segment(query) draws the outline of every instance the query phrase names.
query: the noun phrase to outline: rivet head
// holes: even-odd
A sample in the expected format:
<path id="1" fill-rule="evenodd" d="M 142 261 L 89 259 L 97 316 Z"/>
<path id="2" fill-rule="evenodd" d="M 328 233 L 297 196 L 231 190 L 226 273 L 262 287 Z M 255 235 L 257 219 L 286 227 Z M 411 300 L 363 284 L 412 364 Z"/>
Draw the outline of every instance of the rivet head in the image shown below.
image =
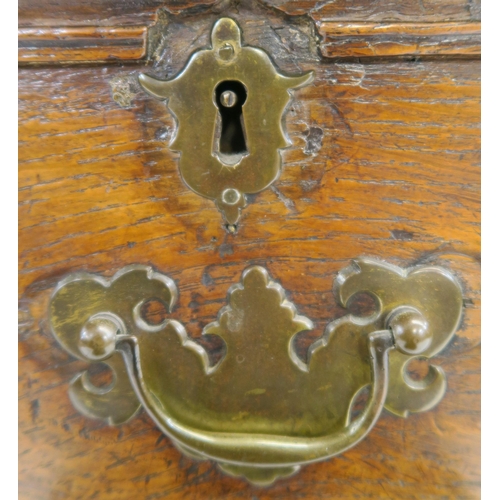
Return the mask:
<path id="1" fill-rule="evenodd" d="M 81 330 L 78 346 L 81 353 L 87 358 L 91 360 L 101 360 L 107 358 L 114 352 L 116 343 L 116 336 L 120 330 L 120 326 L 110 318 L 102 317 L 96 317 L 88 320 Z"/>
<path id="2" fill-rule="evenodd" d="M 221 104 L 225 107 L 232 107 L 236 104 L 237 100 L 237 96 L 235 92 L 231 91 L 227 90 L 229 91 L 225 91 L 221 94 L 220 99 Z"/>
<path id="3" fill-rule="evenodd" d="M 233 58 L 235 53 L 234 49 L 232 45 L 228 43 L 226 43 L 218 50 L 218 54 L 219 58 L 225 61 L 228 61 Z"/>
<path id="4" fill-rule="evenodd" d="M 432 335 L 428 323 L 420 312 L 414 309 L 405 308 L 394 313 L 388 320 L 388 326 L 391 330 L 393 334 L 396 348 L 401 352 L 408 355 L 417 355 L 422 353 L 430 347 L 432 340 Z"/>
<path id="5" fill-rule="evenodd" d="M 237 190 L 232 188 L 228 188 L 223 191 L 222 196 L 222 200 L 225 204 L 229 205 L 233 205 L 237 203 L 240 200 L 241 196 L 240 192 Z"/>

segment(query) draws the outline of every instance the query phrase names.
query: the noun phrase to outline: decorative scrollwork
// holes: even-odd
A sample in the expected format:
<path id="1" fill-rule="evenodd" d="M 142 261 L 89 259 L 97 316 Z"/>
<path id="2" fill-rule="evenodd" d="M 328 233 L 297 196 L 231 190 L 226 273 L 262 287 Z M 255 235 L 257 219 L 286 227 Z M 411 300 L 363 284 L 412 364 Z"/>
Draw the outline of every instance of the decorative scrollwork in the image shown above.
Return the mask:
<path id="1" fill-rule="evenodd" d="M 106 393 L 93 390 L 86 383 L 85 375 L 77 377 L 71 386 L 71 400 L 82 413 L 115 424 L 125 421 L 142 405 L 158 425 L 182 451 L 201 459 L 214 459 L 229 474 L 243 475 L 257 484 L 268 484 L 278 477 L 292 474 L 301 465 L 339 454 L 363 439 L 376 422 L 384 406 L 397 415 L 405 416 L 410 412 L 425 411 L 437 404 L 445 392 L 445 378 L 442 369 L 431 366 L 431 375 L 417 384 L 405 375 L 404 366 L 415 356 L 430 358 L 447 344 L 458 327 L 462 312 L 461 289 L 450 273 L 438 267 L 424 267 L 406 270 L 372 259 L 359 259 L 338 274 L 334 285 L 343 306 L 360 291 L 371 294 L 377 302 L 377 312 L 367 317 L 344 316 L 330 323 L 321 337 L 310 346 L 306 360 L 300 358 L 294 349 L 294 338 L 298 333 L 313 329 L 313 322 L 298 313 L 280 285 L 271 279 L 265 268 L 254 265 L 244 271 L 240 282 L 229 289 L 227 306 L 222 308 L 216 321 L 207 325 L 201 333 L 219 336 L 225 344 L 225 355 L 215 364 L 210 363 L 207 351 L 188 335 L 181 323 L 169 317 L 158 325 L 151 325 L 141 317 L 141 307 L 149 298 L 162 301 L 170 313 L 177 299 L 177 289 L 171 279 L 145 266 L 128 266 L 108 281 L 98 276 L 83 274 L 69 276 L 57 288 L 50 303 L 50 321 L 54 335 L 68 351 L 81 359 L 108 363 L 115 371 L 115 386 Z M 359 417 L 351 418 L 352 405 L 361 388 L 370 386 L 370 399 Z"/>
<path id="2" fill-rule="evenodd" d="M 240 28 L 234 20 L 222 17 L 213 27 L 211 48 L 193 53 L 184 69 L 171 79 L 162 80 L 143 74 L 139 75 L 139 83 L 150 95 L 167 102 L 167 106 L 177 120 L 177 130 L 169 146 L 171 150 L 180 152 L 179 168 L 182 178 L 189 188 L 198 194 L 214 201 L 228 224 L 235 225 L 238 221 L 242 210 L 246 205 L 246 195 L 259 192 L 270 186 L 279 176 L 281 164 L 280 150 L 290 145 L 283 129 L 282 118 L 291 98 L 290 91 L 311 82 L 314 75 L 312 71 L 300 75 L 288 76 L 278 72 L 267 53 L 258 48 L 242 45 Z"/>

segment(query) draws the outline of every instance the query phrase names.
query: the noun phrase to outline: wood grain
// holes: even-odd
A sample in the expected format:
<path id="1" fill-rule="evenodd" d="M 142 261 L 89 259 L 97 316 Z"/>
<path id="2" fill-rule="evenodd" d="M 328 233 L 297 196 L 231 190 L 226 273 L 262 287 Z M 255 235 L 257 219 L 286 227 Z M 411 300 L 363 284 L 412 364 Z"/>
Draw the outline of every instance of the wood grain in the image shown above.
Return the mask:
<path id="1" fill-rule="evenodd" d="M 480 23 L 355 23 L 323 22 L 318 24 L 318 31 L 322 39 L 320 46 L 321 54 L 326 57 L 338 58 L 347 57 L 433 56 L 479 56 L 481 52 L 481 32 Z"/>
<path id="2" fill-rule="evenodd" d="M 316 0 L 240 0 L 236 2 L 229 0 L 178 0 L 166 2 L 162 0 L 138 0 L 117 2 L 116 0 L 88 0 L 84 2 L 77 0 L 19 0 L 19 26 L 26 26 L 125 25 L 148 25 L 154 22 L 156 9 L 162 8 L 174 16 L 191 16 L 216 12 L 220 14 L 232 8 L 264 6 L 269 9 L 270 13 L 278 12 L 293 16 L 302 16 L 307 15 L 317 21 L 365 21 L 369 22 L 392 21 L 426 22 L 461 21 L 480 21 L 480 0 L 427 0 L 423 1 L 407 0 L 328 0 L 320 2 Z"/>
<path id="3" fill-rule="evenodd" d="M 182 56 L 171 57 L 189 42 L 183 31 L 152 68 L 25 68 L 20 72 L 19 225 L 20 355 L 20 497 L 33 499 L 82 498 L 194 498 L 403 498 L 407 499 L 480 498 L 480 367 L 479 322 L 480 194 L 479 61 L 380 61 L 321 63 L 299 51 L 275 50 L 276 62 L 283 71 L 316 69 L 316 82 L 297 92 L 285 122 L 293 146 L 283 152 L 284 170 L 275 186 L 253 197 L 235 234 L 228 234 L 213 203 L 192 193 L 179 178 L 176 157 L 166 146 L 176 125 L 163 104 L 138 92 L 127 109 L 114 103 L 109 81 L 145 71 L 166 74 L 184 63 Z M 372 255 L 402 266 L 424 263 L 442 265 L 456 273 L 464 288 L 466 315 L 457 337 L 436 361 L 447 372 L 449 388 L 443 401 L 435 410 L 401 419 L 385 413 L 367 439 L 338 458 L 305 467 L 297 475 L 263 490 L 224 475 L 211 462 L 197 462 L 182 456 L 144 413 L 123 427 L 111 428 L 75 413 L 67 395 L 68 381 L 86 365 L 70 358 L 52 339 L 47 326 L 47 304 L 53 287 L 64 274 L 82 269 L 109 276 L 128 263 L 150 264 L 175 279 L 181 295 L 172 317 L 184 323 L 190 335 L 196 337 L 224 304 L 227 290 L 250 264 L 263 264 L 283 286 L 300 311 L 314 321 L 316 329 L 303 343 L 311 342 L 331 320 L 344 314 L 332 294 L 333 279 L 337 271 L 358 255 Z M 249 41 L 265 32 L 252 30 L 258 23 L 248 19 L 245 34 Z M 185 29 L 196 36 L 197 31 L 188 23 Z"/>
<path id="4" fill-rule="evenodd" d="M 22 47 L 45 67 L 29 66 L 19 72 L 19 312 L 19 491 L 22 499 L 159 498 L 225 499 L 332 498 L 473 499 L 480 497 L 480 120 L 479 1 L 460 0 L 250 1 L 136 0 L 132 1 L 19 0 Z M 385 412 L 367 439 L 341 457 L 302 468 L 298 475 L 262 490 L 222 474 L 213 463 L 192 461 L 179 453 L 144 413 L 125 425 L 113 429 L 79 415 L 71 405 L 67 392 L 69 380 L 87 365 L 68 356 L 53 339 L 47 326 L 47 307 L 53 287 L 66 273 L 85 270 L 110 276 L 128 263 L 150 264 L 175 279 L 181 293 L 173 315 L 195 338 L 225 303 L 227 290 L 250 264 L 264 265 L 300 310 L 314 321 L 315 331 L 298 339 L 303 351 L 331 320 L 347 313 L 336 303 L 331 284 L 337 271 L 361 254 L 382 258 L 397 265 L 438 264 L 456 273 L 464 291 L 465 316 L 456 338 L 435 361 L 448 375 L 448 391 L 435 410 L 401 419 Z M 285 122 L 293 146 L 282 152 L 283 172 L 274 187 L 252 197 L 235 234 L 228 234 L 213 203 L 192 193 L 179 178 L 176 155 L 167 149 L 176 125 L 163 104 L 141 93 L 135 80 L 141 71 L 166 77 L 180 70 L 193 49 L 208 45 L 211 25 L 224 14 L 235 18 L 242 27 L 245 43 L 265 48 L 283 72 L 316 71 L 314 84 L 297 92 Z M 206 342 L 215 355 L 219 346 Z M 150 45 L 144 53 L 146 29 Z M 48 67 L 53 63 L 75 66 Z M 108 59 L 110 48 L 117 58 Z"/>
<path id="5" fill-rule="evenodd" d="M 35 26 L 52 26 L 59 27 L 66 26 L 99 25 L 104 26 L 115 25 L 119 26 L 140 25 L 152 25 L 156 17 L 156 11 L 161 8 L 174 15 L 185 13 L 192 14 L 201 13 L 222 2 L 215 0 L 178 0 L 167 2 L 163 0 L 126 0 L 122 1 L 110 0 L 67 0 L 18 0 L 18 19 L 19 25 L 24 27 Z"/>
<path id="6" fill-rule="evenodd" d="M 420 22 L 465 21 L 478 21 L 480 17 L 480 0 L 431 0 L 427 1 L 399 0 L 328 0 L 320 2 L 316 0 L 263 0 L 267 5 L 280 10 L 290 15 L 309 15 L 317 21 L 367 21 L 371 22 L 390 21 Z"/>
<path id="7" fill-rule="evenodd" d="M 317 25 L 318 33 L 321 38 L 319 49 L 323 57 L 338 58 L 410 56 L 479 56 L 481 52 L 480 23 L 354 23 L 322 22 Z M 48 64 L 130 62 L 145 61 L 148 57 L 146 50 L 147 26 L 127 27 L 108 27 L 90 26 L 86 27 L 49 28 L 45 27 L 20 28 L 18 34 L 19 41 L 18 60 L 21 65 L 30 64 Z"/>
<path id="8" fill-rule="evenodd" d="M 18 60 L 20 64 L 33 63 L 51 63 L 114 62 L 118 61 L 122 62 L 135 61 L 146 57 L 146 40 L 147 26 L 129 27 L 108 27 L 90 26 L 88 27 L 67 27 L 49 28 L 45 27 L 29 28 L 20 28 L 18 32 Z"/>
<path id="9" fill-rule="evenodd" d="M 330 9 L 339 9 L 338 3 L 326 2 L 319 6 L 304 2 L 254 2 L 246 0 L 237 3 L 208 1 L 195 4 L 188 1 L 175 2 L 162 6 L 159 2 L 143 0 L 135 3 L 135 12 L 128 1 L 119 9 L 116 2 L 89 2 L 83 6 L 70 0 L 56 0 L 42 12 L 43 4 L 20 2 L 19 64 L 126 63 L 141 60 L 155 61 L 164 49 L 167 42 L 176 44 L 181 40 L 196 40 L 197 47 L 209 44 L 208 35 L 212 23 L 225 14 L 238 20 L 243 28 L 252 20 L 256 40 L 266 43 L 274 36 L 279 43 L 274 43 L 274 50 L 283 50 L 283 46 L 289 45 L 289 50 L 298 50 L 291 41 L 295 35 L 299 51 L 305 43 L 325 57 L 339 58 L 374 57 L 480 56 L 480 26 L 477 13 L 467 1 L 470 16 L 465 18 L 457 13 L 464 7 L 462 0 L 437 1 L 424 9 L 430 15 L 417 15 L 414 2 L 396 1 L 388 8 L 374 1 L 365 6 L 366 0 L 341 6 L 342 16 L 334 15 Z M 171 33 L 177 34 L 177 40 L 172 40 Z M 202 12 L 203 16 L 192 16 Z M 185 30 L 189 25 L 193 31 Z"/>
<path id="10" fill-rule="evenodd" d="M 284 20 L 289 25 L 291 16 L 301 17 L 300 22 L 316 22 L 319 36 L 324 39 L 318 42 L 321 53 L 325 57 L 424 56 L 468 56 L 480 54 L 480 0 L 433 0 L 425 3 L 405 0 L 384 0 L 328 1 L 319 3 L 315 1 L 263 0 L 258 2 L 247 0 L 235 2 L 223 0 L 205 0 L 201 2 L 186 0 L 166 3 L 155 0 L 137 0 L 133 2 L 117 2 L 113 0 L 81 2 L 73 0 L 44 0 L 36 3 L 29 0 L 20 0 L 19 5 L 19 63 L 24 64 L 130 62 L 153 57 L 156 43 L 163 34 L 155 32 L 154 26 L 160 18 L 159 29 L 168 23 L 175 23 L 180 19 L 188 23 L 193 15 L 203 13 L 206 19 L 226 15 L 237 16 L 243 12 L 251 14 L 260 10 L 267 17 L 280 18 L 281 22 L 271 27 L 279 34 Z M 150 54 L 145 51 L 146 32 L 152 28 Z"/>

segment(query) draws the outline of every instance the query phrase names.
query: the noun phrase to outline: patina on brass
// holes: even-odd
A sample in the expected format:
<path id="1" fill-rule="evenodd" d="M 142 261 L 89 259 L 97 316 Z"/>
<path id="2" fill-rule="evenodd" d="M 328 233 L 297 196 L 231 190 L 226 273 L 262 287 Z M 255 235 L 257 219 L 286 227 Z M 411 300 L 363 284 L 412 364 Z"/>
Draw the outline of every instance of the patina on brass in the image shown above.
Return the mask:
<path id="1" fill-rule="evenodd" d="M 190 189 L 202 196 L 214 200 L 228 224 L 233 225 L 238 222 L 242 208 L 246 207 L 246 195 L 259 192 L 270 186 L 279 176 L 281 164 L 280 150 L 290 145 L 283 128 L 282 119 L 291 97 L 290 91 L 311 82 L 313 78 L 313 71 L 297 76 L 286 76 L 277 71 L 268 55 L 261 49 L 241 44 L 241 32 L 236 22 L 228 18 L 221 18 L 212 29 L 212 48 L 197 51 L 192 55 L 184 69 L 172 79 L 162 80 L 143 74 L 139 75 L 139 82 L 145 90 L 158 99 L 167 100 L 167 105 L 177 122 L 177 129 L 169 146 L 171 150 L 180 152 L 179 169 L 183 179 Z M 241 106 L 241 117 L 225 126 L 220 108 L 235 108 Z M 245 146 L 238 144 L 228 151 L 222 143 L 225 128 L 236 130 L 227 130 L 228 136 L 240 134 Z M 219 96 L 217 90 L 221 84 L 230 87 Z M 238 96 L 238 87 L 246 95 Z"/>
<path id="2" fill-rule="evenodd" d="M 239 283 L 229 288 L 228 305 L 221 309 L 217 320 L 204 328 L 203 333 L 222 337 L 226 348 L 225 356 L 216 364 L 211 364 L 206 349 L 188 336 L 182 324 L 170 318 L 158 325 L 149 324 L 141 314 L 142 305 L 149 299 L 161 300 L 171 313 L 178 292 L 171 279 L 144 266 L 132 266 L 125 268 L 108 281 L 98 276 L 79 274 L 70 276 L 57 287 L 50 304 L 50 322 L 54 335 L 69 352 L 87 361 L 108 363 L 115 372 L 115 386 L 104 395 L 93 389 L 82 374 L 72 382 L 71 397 L 76 407 L 87 415 L 118 423 L 132 416 L 141 404 L 162 431 L 170 437 L 181 451 L 195 458 L 216 460 L 225 472 L 264 485 L 293 473 L 303 464 L 325 459 L 343 452 L 364 438 L 376 422 L 384 407 L 398 415 L 427 410 L 439 402 L 445 392 L 445 375 L 441 368 L 430 366 L 430 376 L 417 383 L 406 374 L 405 366 L 415 356 L 430 358 L 447 344 L 458 327 L 462 312 L 462 291 L 450 273 L 438 267 L 423 267 L 406 270 L 372 259 L 358 259 L 336 277 L 335 288 L 343 305 L 360 292 L 372 294 L 378 310 L 368 317 L 345 316 L 330 323 L 321 337 L 310 346 L 306 359 L 301 359 L 294 348 L 294 336 L 313 327 L 312 321 L 298 313 L 280 285 L 272 280 L 263 267 L 251 267 L 245 270 Z M 370 397 L 360 416 L 352 418 L 352 406 L 359 392 L 368 385 Z"/>

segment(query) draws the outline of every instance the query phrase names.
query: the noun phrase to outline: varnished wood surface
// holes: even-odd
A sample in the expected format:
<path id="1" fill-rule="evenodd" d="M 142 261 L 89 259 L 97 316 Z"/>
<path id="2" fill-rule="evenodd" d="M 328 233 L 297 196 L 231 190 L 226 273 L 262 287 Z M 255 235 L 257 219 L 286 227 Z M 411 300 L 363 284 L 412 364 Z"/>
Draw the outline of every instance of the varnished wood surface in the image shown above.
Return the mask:
<path id="1" fill-rule="evenodd" d="M 173 1 L 153 0 L 130 0 L 119 2 L 115 0 L 88 0 L 84 2 L 77 0 L 19 0 L 19 25 L 24 26 L 32 26 L 47 25 L 52 26 L 134 24 L 146 24 L 154 22 L 156 9 L 162 8 L 174 16 L 185 15 L 203 15 L 222 12 L 233 6 L 237 8 L 242 4 L 261 5 L 269 9 L 269 13 L 278 12 L 294 16 L 308 15 L 317 21 L 367 21 L 371 22 L 390 21 L 418 22 L 467 21 L 480 21 L 480 0 L 429 0 L 423 1 L 403 0 L 328 0 L 321 2 L 314 0 L 242 0 L 238 1 L 222 0 L 177 0 Z"/>
<path id="2" fill-rule="evenodd" d="M 416 63 L 320 65 L 315 84 L 300 91 L 286 121 L 294 145 L 283 153 L 284 170 L 276 186 L 254 197 L 235 236 L 227 234 L 213 204 L 189 191 L 179 178 L 175 157 L 164 147 L 175 125 L 162 104 L 139 93 L 128 110 L 112 102 L 108 80 L 124 71 L 118 68 L 23 70 L 20 74 L 20 283 L 23 330 L 20 347 L 20 490 L 23 498 L 161 498 L 330 498 L 334 492 L 341 498 L 478 498 L 479 486 L 479 338 L 478 322 L 479 194 L 478 61 Z M 342 314 L 331 291 L 334 274 L 357 255 L 378 256 L 401 265 L 438 261 L 456 272 L 464 285 L 467 308 L 463 325 L 456 339 L 439 360 L 448 375 L 449 391 L 437 409 L 404 420 L 385 414 L 367 439 L 356 448 L 328 462 L 305 467 L 297 476 L 263 491 L 224 476 L 212 465 L 183 458 L 145 415 L 115 430 L 77 415 L 67 397 L 68 382 L 84 365 L 71 359 L 51 340 L 46 321 L 47 300 L 54 285 L 66 273 L 83 269 L 109 275 L 130 262 L 150 263 L 175 279 L 180 289 L 180 303 L 173 315 L 196 337 L 224 303 L 227 289 L 250 263 L 264 264 L 283 285 L 301 312 L 314 320 L 319 335 L 328 321 Z"/>
<path id="3" fill-rule="evenodd" d="M 480 56 L 480 34 L 479 7 L 467 2 L 468 16 L 463 17 L 461 0 L 436 2 L 419 9 L 420 14 L 413 10 L 415 4 L 397 1 L 383 9 L 375 1 L 365 5 L 365 0 L 359 0 L 359 4 L 341 6 L 342 16 L 337 15 L 339 6 L 330 2 L 319 5 L 302 2 L 289 3 L 277 1 L 257 2 L 249 0 L 238 2 L 236 9 L 226 9 L 231 3 L 210 1 L 194 4 L 188 1 L 177 2 L 165 5 L 155 1 L 126 2 L 119 8 L 115 2 L 86 3 L 84 7 L 69 0 L 59 0 L 51 3 L 50 9 L 43 10 L 43 3 L 21 2 L 19 16 L 19 42 L 18 59 L 20 64 L 112 63 L 154 60 L 162 39 L 168 38 L 167 26 L 183 24 L 194 26 L 195 30 L 201 30 L 196 38 L 199 47 L 209 31 L 202 23 L 192 22 L 193 15 L 203 10 L 203 19 L 213 21 L 227 10 L 243 24 L 254 19 L 267 24 L 256 28 L 257 38 L 261 43 L 265 41 L 267 27 L 278 40 L 291 24 L 304 33 L 308 23 L 310 43 L 325 57 L 338 58 L 371 57 Z M 190 36 L 185 29 L 181 41 Z M 149 54 L 146 48 L 146 41 L 149 36 Z"/>
<path id="4" fill-rule="evenodd" d="M 352 21 L 380 21 L 437 22 L 446 20 L 451 21 L 471 21 L 480 19 L 480 0 L 432 0 L 428 1 L 396 0 L 328 0 L 321 2 L 314 0 L 264 0 L 266 4 L 282 11 L 290 15 L 311 15 L 315 20 L 333 21 L 345 20 Z"/>
<path id="5" fill-rule="evenodd" d="M 481 34 L 480 23 L 371 23 L 319 22 L 317 26 L 319 37 L 318 45 L 322 56 L 332 58 L 414 56 L 457 56 L 466 57 L 479 56 L 481 52 Z M 38 64 L 99 63 L 130 62 L 148 59 L 146 44 L 148 25 L 133 27 L 57 27 L 19 28 L 19 37 L 18 61 L 22 65 L 34 63 Z"/>
<path id="6" fill-rule="evenodd" d="M 141 93 L 133 82 L 140 71 L 166 76 L 180 70 L 191 50 L 208 42 L 209 28 L 220 13 L 202 9 L 188 18 L 171 17 L 165 39 L 153 50 L 152 66 L 33 67 L 20 70 L 19 225 L 20 360 L 19 367 L 19 486 L 22 499 L 192 499 L 329 499 L 333 498 L 474 499 L 480 497 L 480 366 L 479 327 L 480 195 L 479 60 L 396 60 L 379 58 L 343 61 L 321 59 L 310 40 L 310 23 L 286 18 L 282 11 L 315 10 L 309 2 L 274 2 L 280 9 L 253 15 L 243 9 L 229 13 L 242 24 L 246 42 L 267 48 L 282 71 L 316 70 L 314 84 L 297 92 L 285 122 L 293 146 L 283 152 L 283 172 L 273 188 L 252 197 L 235 234 L 228 234 L 213 203 L 192 193 L 179 178 L 176 156 L 166 147 L 176 125 L 163 104 Z M 195 338 L 225 303 L 227 289 L 250 263 L 264 265 L 285 290 L 300 312 L 313 320 L 316 330 L 300 340 L 303 347 L 322 333 L 327 322 L 346 313 L 335 301 L 332 286 L 335 273 L 360 254 L 377 257 L 399 265 L 440 264 L 455 273 L 463 286 L 465 315 L 456 338 L 435 361 L 448 375 L 448 392 L 435 410 L 401 419 L 385 412 L 369 436 L 352 450 L 326 462 L 305 466 L 297 475 L 263 490 L 222 474 L 213 463 L 184 458 L 144 413 L 117 429 L 83 417 L 73 409 L 67 394 L 69 380 L 87 365 L 68 357 L 52 338 L 47 325 L 47 305 L 54 286 L 66 273 L 83 270 L 110 275 L 129 263 L 149 264 L 172 277 L 180 289 L 179 303 L 171 315 Z M 65 3 L 97 26 L 102 4 L 114 15 L 111 2 Z M 464 2 L 425 3 L 427 12 L 466 19 Z M 386 19 L 416 12 L 416 3 L 397 2 L 398 16 L 386 1 Z M 129 92 L 130 104 L 123 109 L 112 98 L 117 81 Z M 370 10 L 357 13 L 376 22 L 383 3 L 371 2 Z M 41 4 L 21 2 L 21 11 L 41 16 Z M 328 2 L 317 12 L 333 12 L 341 4 Z M 346 3 L 344 14 L 354 20 L 356 11 Z M 135 2 L 136 12 L 146 12 L 145 2 Z M 134 13 L 128 1 L 119 15 Z M 78 19 L 74 10 L 68 22 Z"/>
<path id="7" fill-rule="evenodd" d="M 18 32 L 19 47 L 18 52 L 18 60 L 20 64 L 31 63 L 39 63 L 98 62 L 135 61 L 146 57 L 146 40 L 147 26 L 129 27 L 111 27 L 90 26 L 88 27 L 62 27 L 50 28 L 45 27 L 31 28 L 20 28 Z"/>
<path id="8" fill-rule="evenodd" d="M 318 31 L 322 38 L 320 48 L 322 56 L 335 58 L 348 57 L 432 56 L 479 56 L 481 52 L 481 34 L 480 23 L 355 23 L 323 22 L 318 24 Z"/>
<path id="9" fill-rule="evenodd" d="M 20 26 L 26 27 L 31 26 L 74 26 L 97 25 L 105 26 L 114 25 L 149 25 L 154 23 L 157 9 L 164 8 L 173 15 L 185 12 L 200 13 L 220 3 L 216 0 L 185 0 L 165 2 L 164 0 L 125 0 L 121 2 L 114 0 L 88 0 L 84 2 L 77 0 L 43 0 L 36 2 L 32 0 L 19 0 L 18 5 L 18 21 Z"/>

